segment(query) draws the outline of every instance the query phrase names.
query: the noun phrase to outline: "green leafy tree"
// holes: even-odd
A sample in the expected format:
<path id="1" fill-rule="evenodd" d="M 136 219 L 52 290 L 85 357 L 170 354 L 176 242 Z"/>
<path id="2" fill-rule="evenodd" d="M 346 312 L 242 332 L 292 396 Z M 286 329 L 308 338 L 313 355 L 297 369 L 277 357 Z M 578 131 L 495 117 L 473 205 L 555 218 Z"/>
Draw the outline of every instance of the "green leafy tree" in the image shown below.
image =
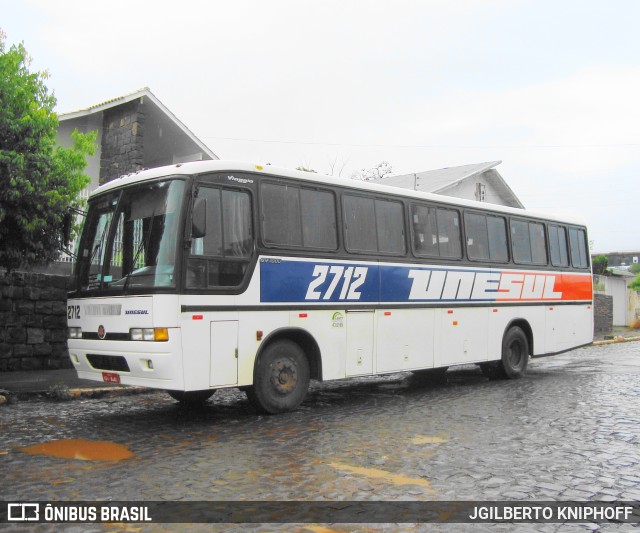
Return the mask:
<path id="1" fill-rule="evenodd" d="M 638 276 L 634 280 L 629 283 L 629 288 L 636 291 L 640 291 L 640 274 L 638 274 Z"/>
<path id="2" fill-rule="evenodd" d="M 592 264 L 593 269 L 593 273 L 597 275 L 609 275 L 608 266 L 608 257 L 604 255 L 599 255 L 593 259 Z"/>
<path id="3" fill-rule="evenodd" d="M 86 166 L 86 155 L 93 155 L 98 132 L 83 134 L 76 131 L 72 134 L 73 146 L 69 148 L 56 147 L 57 116 L 53 110 L 56 103 L 54 95 L 50 94 L 45 84 L 47 72 L 30 72 L 30 59 L 22 43 L 6 49 L 4 36 L 0 30 L 0 267 L 10 271 L 19 267 L 49 263 L 56 258 L 62 245 L 66 215 L 70 207 L 76 207 L 80 204 L 79 193 L 91 180 L 83 172 Z"/>

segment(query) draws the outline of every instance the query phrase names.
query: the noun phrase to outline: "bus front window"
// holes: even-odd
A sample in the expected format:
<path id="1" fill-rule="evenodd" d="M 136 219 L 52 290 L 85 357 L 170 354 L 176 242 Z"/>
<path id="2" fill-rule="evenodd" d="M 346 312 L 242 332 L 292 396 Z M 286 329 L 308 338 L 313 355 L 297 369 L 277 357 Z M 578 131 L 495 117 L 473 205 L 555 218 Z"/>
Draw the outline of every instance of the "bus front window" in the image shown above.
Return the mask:
<path id="1" fill-rule="evenodd" d="M 185 185 L 183 180 L 172 180 L 135 186 L 91 204 L 82 241 L 79 262 L 79 290 L 84 291 L 100 290 L 121 294 L 124 290 L 175 287 L 175 266 L 177 253 L 179 218 Z"/>

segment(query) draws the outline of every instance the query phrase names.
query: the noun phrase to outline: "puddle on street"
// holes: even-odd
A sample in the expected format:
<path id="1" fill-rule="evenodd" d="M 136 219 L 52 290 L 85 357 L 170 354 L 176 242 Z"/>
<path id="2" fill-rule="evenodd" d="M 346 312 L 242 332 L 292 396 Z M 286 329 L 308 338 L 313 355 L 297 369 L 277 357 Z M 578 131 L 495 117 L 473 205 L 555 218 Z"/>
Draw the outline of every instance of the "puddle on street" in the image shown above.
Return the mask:
<path id="1" fill-rule="evenodd" d="M 107 441 L 92 441 L 84 439 L 65 439 L 63 440 L 56 440 L 21 448 L 19 450 L 30 455 L 43 455 L 60 458 L 81 460 L 88 461 L 119 461 L 131 458 L 134 454 L 125 446 L 115 443 Z"/>
<path id="2" fill-rule="evenodd" d="M 436 492 L 430 488 L 430 482 L 423 478 L 414 478 L 399 474 L 383 470 L 372 468 L 359 467 L 342 463 L 333 463 L 328 463 L 328 465 L 338 470 L 344 471 L 366 477 L 379 479 L 397 485 L 414 485 L 422 487 L 426 489 L 426 492 L 431 493 Z"/>
<path id="3" fill-rule="evenodd" d="M 411 438 L 410 441 L 415 444 L 437 444 L 448 443 L 447 439 L 441 437 L 433 436 L 416 436 L 418 437 Z"/>

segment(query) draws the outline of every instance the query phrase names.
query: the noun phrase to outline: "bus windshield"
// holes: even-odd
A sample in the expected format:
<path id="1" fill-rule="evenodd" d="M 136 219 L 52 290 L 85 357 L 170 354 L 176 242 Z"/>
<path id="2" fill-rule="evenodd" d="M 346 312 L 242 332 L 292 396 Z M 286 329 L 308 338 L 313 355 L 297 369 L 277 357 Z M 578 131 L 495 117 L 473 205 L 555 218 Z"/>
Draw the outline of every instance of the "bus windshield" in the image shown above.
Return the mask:
<path id="1" fill-rule="evenodd" d="M 178 242 L 178 232 L 185 181 L 176 179 L 135 186 L 110 193 L 91 201 L 81 240 L 78 258 L 76 287 L 80 292 L 103 291 L 117 294 L 133 289 L 171 288 L 176 287 L 175 270 Z"/>

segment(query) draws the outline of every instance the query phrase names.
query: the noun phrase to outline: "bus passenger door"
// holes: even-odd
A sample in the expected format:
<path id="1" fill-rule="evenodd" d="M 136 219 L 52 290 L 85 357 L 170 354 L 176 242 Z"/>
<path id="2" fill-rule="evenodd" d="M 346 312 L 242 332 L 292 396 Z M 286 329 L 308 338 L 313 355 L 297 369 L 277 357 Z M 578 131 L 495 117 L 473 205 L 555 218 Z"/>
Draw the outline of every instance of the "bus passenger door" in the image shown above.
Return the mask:
<path id="1" fill-rule="evenodd" d="M 214 321 L 210 323 L 210 377 L 209 382 L 210 386 L 232 385 L 237 384 L 238 378 L 238 321 Z"/>
<path id="2" fill-rule="evenodd" d="M 374 314 L 373 310 L 352 310 L 346 312 L 347 342 L 346 376 L 370 375 L 373 371 L 374 318 Z"/>

